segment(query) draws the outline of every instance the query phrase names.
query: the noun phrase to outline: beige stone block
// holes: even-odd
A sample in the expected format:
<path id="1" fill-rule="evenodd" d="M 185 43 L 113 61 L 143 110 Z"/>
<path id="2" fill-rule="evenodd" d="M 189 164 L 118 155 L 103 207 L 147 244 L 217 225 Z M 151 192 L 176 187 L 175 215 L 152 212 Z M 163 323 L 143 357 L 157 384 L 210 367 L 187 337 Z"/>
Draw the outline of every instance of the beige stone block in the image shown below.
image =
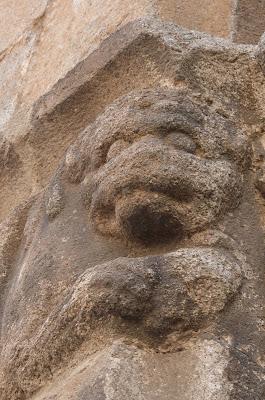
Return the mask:
<path id="1" fill-rule="evenodd" d="M 165 20 L 174 22 L 182 26 L 192 29 L 208 32 L 218 36 L 228 36 L 230 29 L 230 0 L 221 1 L 215 0 L 190 0 L 185 2 L 169 0 L 137 0 L 133 2 L 126 0 L 93 0 L 89 2 L 85 0 L 55 0 L 47 8 L 45 17 L 43 21 L 43 29 L 40 35 L 39 42 L 32 60 L 24 93 L 24 102 L 31 104 L 44 94 L 59 80 L 63 78 L 76 64 L 84 59 L 96 49 L 110 35 L 131 21 L 144 17 L 159 17 Z"/>
<path id="2" fill-rule="evenodd" d="M 48 8 L 46 17 L 43 23 L 43 30 L 40 36 L 39 43 L 34 56 L 28 76 L 27 86 L 24 94 L 26 102 L 32 102 L 42 95 L 54 84 L 60 79 L 64 77 L 76 64 L 97 48 L 104 39 L 123 25 L 130 21 L 145 15 L 152 15 L 153 8 L 151 0 L 137 0 L 133 2 L 126 0 L 93 0 L 88 2 L 85 0 L 55 0 Z"/>
<path id="3" fill-rule="evenodd" d="M 162 17 L 162 19 L 172 21 L 183 26 L 225 36 L 228 32 L 229 0 L 222 2 L 222 7 L 214 1 L 204 0 L 196 0 L 184 2 L 168 0 L 137 0 L 133 2 L 126 0 L 55 0 L 51 2 L 44 0 L 36 2 L 24 1 L 17 3 L 2 0 L 3 22 L 2 49 L 18 39 L 25 41 L 26 34 L 30 32 L 39 37 L 33 50 L 27 73 L 22 82 L 19 78 L 19 86 L 21 91 L 19 109 L 19 125 L 16 119 L 11 123 L 8 134 L 14 137 L 23 135 L 26 127 L 33 104 L 44 95 L 59 81 L 65 78 L 72 69 L 100 47 L 104 40 L 129 22 L 144 17 Z M 4 85 L 14 85 L 13 80 L 18 80 L 10 71 L 7 78 L 0 71 L 0 78 Z M 12 56 L 13 68 L 21 69 L 20 60 L 15 51 L 9 48 L 8 52 L 15 52 Z M 9 98 L 3 105 L 3 109 L 10 109 Z M 15 29 L 7 29 L 11 24 Z M 202 11 L 195 13 L 194 9 Z"/>
<path id="4" fill-rule="evenodd" d="M 177 24 L 189 29 L 201 31 L 222 37 L 228 37 L 230 33 L 231 17 L 231 0 L 188 0 L 184 1 L 180 0 L 157 0 L 158 7 L 159 11 L 164 19 L 175 22 Z"/>
<path id="5" fill-rule="evenodd" d="M 24 32 L 31 29 L 32 25 L 38 21 L 40 17 L 44 14 L 45 10 L 48 0 L 18 0 L 0 0 L 0 13 L 1 17 L 0 34 L 0 53 L 9 47 L 14 43 L 20 39 Z"/>
<path id="6" fill-rule="evenodd" d="M 232 36 L 234 41 L 238 43 L 256 44 L 265 30 L 265 2 L 260 0 L 235 0 L 234 4 L 233 17 L 233 29 Z"/>
<path id="7" fill-rule="evenodd" d="M 0 79 L 1 83 L 0 100 L 0 130 L 3 129 L 12 117 L 15 112 L 23 84 L 23 79 L 27 71 L 28 65 L 30 61 L 30 56 L 34 45 L 35 35 L 31 35 L 14 47 L 12 51 L 4 57 L 0 63 Z"/>

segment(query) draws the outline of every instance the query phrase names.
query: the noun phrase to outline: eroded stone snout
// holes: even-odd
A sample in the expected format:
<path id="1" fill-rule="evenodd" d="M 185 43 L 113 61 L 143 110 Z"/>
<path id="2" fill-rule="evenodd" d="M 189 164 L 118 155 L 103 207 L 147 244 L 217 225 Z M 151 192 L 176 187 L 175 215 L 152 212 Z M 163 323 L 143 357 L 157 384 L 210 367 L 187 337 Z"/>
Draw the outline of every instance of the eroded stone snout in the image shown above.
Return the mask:
<path id="1" fill-rule="evenodd" d="M 201 230 L 238 205 L 242 193 L 243 175 L 248 159 L 248 142 L 242 133 L 230 122 L 204 105 L 198 105 L 189 94 L 171 90 L 158 89 L 134 93 L 118 100 L 88 129 L 66 155 L 66 167 L 68 179 L 72 182 L 81 182 L 82 196 L 89 211 L 89 219 L 96 230 L 102 234 L 143 244 L 147 246 L 179 240 L 185 236 Z"/>
<path id="2" fill-rule="evenodd" d="M 102 233 L 138 241 L 147 244 L 154 244 L 179 239 L 184 235 L 201 229 L 228 209 L 233 207 L 237 204 L 242 182 L 240 174 L 233 167 L 230 162 L 222 160 L 205 160 L 197 156 L 175 148 L 161 140 L 154 137 L 148 137 L 133 144 L 107 163 L 95 173 L 90 182 L 92 192 L 90 208 L 90 217 L 96 229 Z"/>

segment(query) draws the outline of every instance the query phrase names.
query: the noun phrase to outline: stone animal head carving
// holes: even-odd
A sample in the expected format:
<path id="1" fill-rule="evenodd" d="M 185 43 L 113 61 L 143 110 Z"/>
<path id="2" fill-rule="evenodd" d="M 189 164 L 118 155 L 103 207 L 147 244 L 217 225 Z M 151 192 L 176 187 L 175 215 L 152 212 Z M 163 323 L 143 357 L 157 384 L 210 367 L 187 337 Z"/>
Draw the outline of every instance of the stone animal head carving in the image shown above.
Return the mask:
<path id="1" fill-rule="evenodd" d="M 99 332 L 103 341 L 108 339 L 110 332 L 124 336 L 145 338 L 156 337 L 161 342 L 170 331 L 180 334 L 197 330 L 217 317 L 241 287 L 244 261 L 232 239 L 217 231 L 200 232 L 216 226 L 221 217 L 240 203 L 244 177 L 249 161 L 248 141 L 233 123 L 207 106 L 202 105 L 189 93 L 166 89 L 157 89 L 133 93 L 116 101 L 91 125 L 85 130 L 70 148 L 47 189 L 14 215 L 1 230 L 3 248 L 1 261 L 6 271 L 12 260 L 18 260 L 4 307 L 2 329 L 2 373 L 0 367 L 0 386 L 4 387 L 2 399 L 26 399 L 43 385 L 64 365 L 71 361 L 77 351 L 91 341 L 92 333 Z M 180 241 L 191 235 L 193 240 L 184 249 Z M 172 252 L 168 254 L 163 245 L 169 243 Z M 16 237 L 16 254 L 10 254 Z"/>
<path id="2" fill-rule="evenodd" d="M 68 178 L 71 182 L 83 181 L 82 186 L 83 197 L 89 210 L 89 217 L 95 228 L 103 234 L 138 242 L 147 245 L 167 242 L 184 237 L 202 229 L 215 221 L 228 210 L 237 206 L 241 195 L 242 173 L 248 161 L 248 146 L 244 135 L 228 120 L 206 106 L 199 105 L 188 93 L 165 89 L 160 89 L 131 94 L 115 103 L 90 127 L 85 131 L 80 139 L 67 153 L 65 162 Z"/>

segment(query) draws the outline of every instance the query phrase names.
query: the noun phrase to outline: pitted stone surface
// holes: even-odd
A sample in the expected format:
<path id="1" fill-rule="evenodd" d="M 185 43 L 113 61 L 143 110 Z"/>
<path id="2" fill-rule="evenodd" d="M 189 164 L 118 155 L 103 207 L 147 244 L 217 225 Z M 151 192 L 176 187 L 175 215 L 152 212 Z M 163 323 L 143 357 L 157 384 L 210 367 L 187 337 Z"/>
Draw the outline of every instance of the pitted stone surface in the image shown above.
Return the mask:
<path id="1" fill-rule="evenodd" d="M 147 243 L 169 241 L 186 234 L 201 229 L 227 210 L 236 206 L 240 198 L 242 179 L 242 173 L 248 162 L 249 153 L 248 144 L 243 134 L 219 115 L 210 111 L 209 107 L 200 108 L 188 93 L 166 90 L 155 91 L 145 91 L 122 99 L 105 112 L 94 125 L 82 135 L 80 139 L 66 156 L 66 168 L 71 182 L 76 174 L 80 178 L 80 172 L 87 168 L 88 173 L 83 172 L 83 193 L 86 205 L 90 211 L 90 217 L 97 230 L 104 234 L 116 236 L 126 236 L 128 240 L 136 240 Z M 78 161 L 69 165 L 73 153 Z"/>
<path id="2" fill-rule="evenodd" d="M 227 303 L 236 293 L 242 282 L 243 272 L 237 259 L 227 252 L 202 247 L 182 250 L 161 256 L 130 259 L 120 258 L 108 263 L 96 266 L 83 274 L 69 291 L 65 291 L 63 303 L 56 307 L 30 341 L 20 342 L 13 350 L 12 361 L 6 361 L 4 371 L 7 380 L 4 384 L 5 390 L 4 398 L 17 398 L 15 393 L 26 396 L 37 389 L 54 373 L 61 363 L 65 363 L 82 344 L 88 341 L 94 330 L 111 320 L 114 328 L 120 318 L 135 324 L 149 335 L 166 333 L 172 331 L 180 333 L 185 331 L 195 329 L 224 309 Z M 41 350 L 45 347 L 45 353 Z"/>
<path id="3" fill-rule="evenodd" d="M 9 83 L 1 94 L 4 106 L 0 112 L 3 134 L 0 143 L 1 216 L 9 214 L 0 227 L 0 400 L 6 400 L 140 400 L 259 400 L 265 396 L 264 373 L 264 222 L 264 202 L 262 180 L 264 165 L 264 94 L 263 41 L 258 47 L 237 45 L 159 21 L 158 2 L 96 1 L 48 1 L 23 25 L 16 27 L 12 51 L 4 51 L 1 65 Z M 135 21 L 141 15 L 156 17 Z"/>
<path id="4" fill-rule="evenodd" d="M 232 238 L 219 231 L 225 218 L 229 218 L 240 208 L 244 198 L 244 184 L 249 167 L 251 154 L 247 137 L 235 124 L 199 100 L 189 90 L 154 89 L 131 93 L 114 103 L 92 124 L 85 129 L 66 154 L 45 191 L 17 210 L 2 227 L 5 300 L 2 306 L 2 399 L 26 399 L 45 386 L 61 371 L 67 370 L 83 351 L 94 352 L 108 344 L 111 337 L 127 337 L 129 341 L 140 341 L 144 347 L 158 348 L 173 334 L 178 345 L 186 338 L 187 343 L 205 330 L 210 332 L 233 301 L 238 299 L 249 271 L 243 251 Z M 16 236 L 16 248 L 7 244 Z M 204 230 L 215 226 L 215 231 Z M 9 237 L 13 228 L 15 236 Z"/>

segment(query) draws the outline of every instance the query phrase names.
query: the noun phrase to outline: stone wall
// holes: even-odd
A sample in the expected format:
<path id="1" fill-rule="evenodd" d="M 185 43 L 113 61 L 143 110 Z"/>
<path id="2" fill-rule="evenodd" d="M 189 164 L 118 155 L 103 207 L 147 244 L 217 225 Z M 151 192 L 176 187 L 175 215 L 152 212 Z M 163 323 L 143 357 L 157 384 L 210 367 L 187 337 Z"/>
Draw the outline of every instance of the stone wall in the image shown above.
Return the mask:
<path id="1" fill-rule="evenodd" d="M 229 37 L 231 29 L 231 17 L 232 15 L 231 0 L 188 0 L 184 1 L 180 0 L 162 0 L 158 2 L 159 4 L 159 8 L 165 18 L 187 28 L 210 33 L 210 34 L 222 37 Z"/>
<path id="2" fill-rule="evenodd" d="M 265 141 L 265 67 L 265 36 L 258 46 L 241 46 L 229 40 L 232 4 L 224 1 L 122 0 L 71 0 L 14 1 L 0 0 L 2 11 L 0 67 L 0 235 L 0 400 L 251 400 L 265 399 L 264 362 L 264 311 Z M 188 30 L 194 28 L 208 33 Z"/>
<path id="3" fill-rule="evenodd" d="M 36 0 L 33 7 L 31 1 L 25 0 L 19 2 L 1 1 L 1 28 L 0 51 L 1 56 L 0 75 L 4 88 L 1 92 L 0 99 L 1 110 L 0 117 L 0 129 L 7 129 L 8 124 L 14 119 L 15 112 L 22 107 L 24 111 L 31 108 L 32 104 L 41 96 L 47 92 L 50 88 L 80 61 L 96 49 L 107 36 L 123 25 L 140 17 L 160 16 L 166 20 L 172 21 L 185 27 L 207 32 L 219 36 L 228 37 L 231 31 L 231 8 L 230 0 L 219 1 L 199 0 L 190 0 L 185 2 L 161 0 L 139 0 L 135 2 L 116 0 L 112 1 L 56 0 Z M 234 26 L 234 37 L 236 41 L 256 40 L 262 28 L 262 19 L 257 19 L 257 15 L 263 15 L 262 2 L 243 2 L 237 4 Z M 7 134 L 13 136 L 21 133 L 23 125 L 29 113 L 21 112 Z M 248 32 L 248 38 L 244 32 Z"/>
<path id="4" fill-rule="evenodd" d="M 3 14 L 1 28 L 1 79 L 6 85 L 6 90 L 1 92 L 2 116 L 0 120 L 2 129 L 6 126 L 7 122 L 11 120 L 15 110 L 21 106 L 25 109 L 30 106 L 80 61 L 96 49 L 105 38 L 117 29 L 131 20 L 147 15 L 152 15 L 153 7 L 149 0 L 134 2 L 117 0 L 113 1 L 55 0 L 37 0 L 33 9 L 31 5 L 32 1 L 24 1 L 18 2 L 2 1 L 1 14 Z M 10 35 L 10 26 L 14 27 Z"/>
<path id="5" fill-rule="evenodd" d="M 31 128 L 31 119 L 34 113 L 34 104 L 44 95 L 49 92 L 56 83 L 61 80 L 77 65 L 100 47 L 104 40 L 117 30 L 130 21 L 155 14 L 155 8 L 151 0 L 136 0 L 135 2 L 120 0 L 36 0 L 32 8 L 32 1 L 27 0 L 15 1 L 3 0 L 0 5 L 1 21 L 0 78 L 1 82 L 0 105 L 0 131 L 3 137 L 15 146 L 20 164 L 24 165 L 25 169 L 21 167 L 19 173 L 14 176 L 15 184 L 11 178 L 2 178 L 2 184 L 6 187 L 5 191 L 8 198 L 13 197 L 14 185 L 18 188 L 15 204 L 12 200 L 7 202 L 11 207 L 21 201 L 29 195 L 40 190 L 42 186 L 35 174 L 38 169 L 30 147 L 25 150 L 25 139 Z M 2 215 L 8 211 L 9 207 L 2 202 Z M 46 160 L 47 164 L 52 164 L 52 160 Z M 44 137 L 47 133 L 41 132 Z"/>
<path id="6" fill-rule="evenodd" d="M 15 179 L 17 190 L 14 201 L 1 202 L 0 215 L 5 215 L 9 208 L 29 195 L 39 191 L 45 183 L 48 169 L 45 164 L 53 165 L 58 159 L 53 155 L 54 161 L 44 156 L 39 166 L 39 158 L 26 139 L 32 128 L 32 121 L 40 116 L 38 112 L 46 112 L 67 97 L 67 91 L 74 91 L 75 85 L 80 86 L 82 82 L 88 81 L 97 70 L 114 57 L 115 53 L 125 47 L 123 33 L 120 37 L 114 32 L 119 32 L 123 26 L 140 18 L 148 19 L 157 18 L 179 24 L 187 28 L 196 29 L 227 38 L 231 29 L 231 6 L 230 1 L 191 0 L 184 2 L 169 0 L 137 0 L 133 3 L 128 0 L 36 0 L 33 7 L 30 0 L 12 1 L 2 0 L 0 10 L 2 19 L 0 41 L 0 76 L 2 89 L 0 93 L 0 133 L 15 147 L 21 167 Z M 242 39 L 244 23 L 242 7 L 238 10 L 238 19 L 236 19 L 234 36 L 237 41 Z M 12 179 L 5 177 L 3 184 L 8 197 L 13 199 L 14 187 Z M 99 50 L 113 33 L 117 38 L 114 47 L 106 43 L 105 48 L 109 46 L 109 50 Z M 67 77 L 79 66 L 78 80 L 73 77 L 71 86 Z M 42 138 L 47 137 L 46 144 L 54 142 L 54 134 L 51 142 L 48 132 L 42 131 Z M 89 56 L 98 52 L 96 66 L 89 60 Z M 46 148 L 41 150 L 41 154 L 51 153 Z M 114 99 L 116 87 L 110 90 Z M 40 172 L 42 168 L 46 171 L 42 177 Z M 71 141 L 70 137 L 65 139 L 67 144 Z M 86 67 L 82 73 L 84 59 Z M 92 108 L 97 109 L 95 100 Z M 38 154 L 41 145 L 38 141 Z M 59 85 L 60 89 L 53 90 Z M 107 97 L 104 93 L 107 105 Z M 252 7 L 252 11 L 257 9 Z M 62 83 L 66 79 L 67 83 Z"/>
<path id="7" fill-rule="evenodd" d="M 232 38 L 236 43 L 256 44 L 265 30 L 265 0 L 235 0 L 234 4 L 233 15 Z"/>

